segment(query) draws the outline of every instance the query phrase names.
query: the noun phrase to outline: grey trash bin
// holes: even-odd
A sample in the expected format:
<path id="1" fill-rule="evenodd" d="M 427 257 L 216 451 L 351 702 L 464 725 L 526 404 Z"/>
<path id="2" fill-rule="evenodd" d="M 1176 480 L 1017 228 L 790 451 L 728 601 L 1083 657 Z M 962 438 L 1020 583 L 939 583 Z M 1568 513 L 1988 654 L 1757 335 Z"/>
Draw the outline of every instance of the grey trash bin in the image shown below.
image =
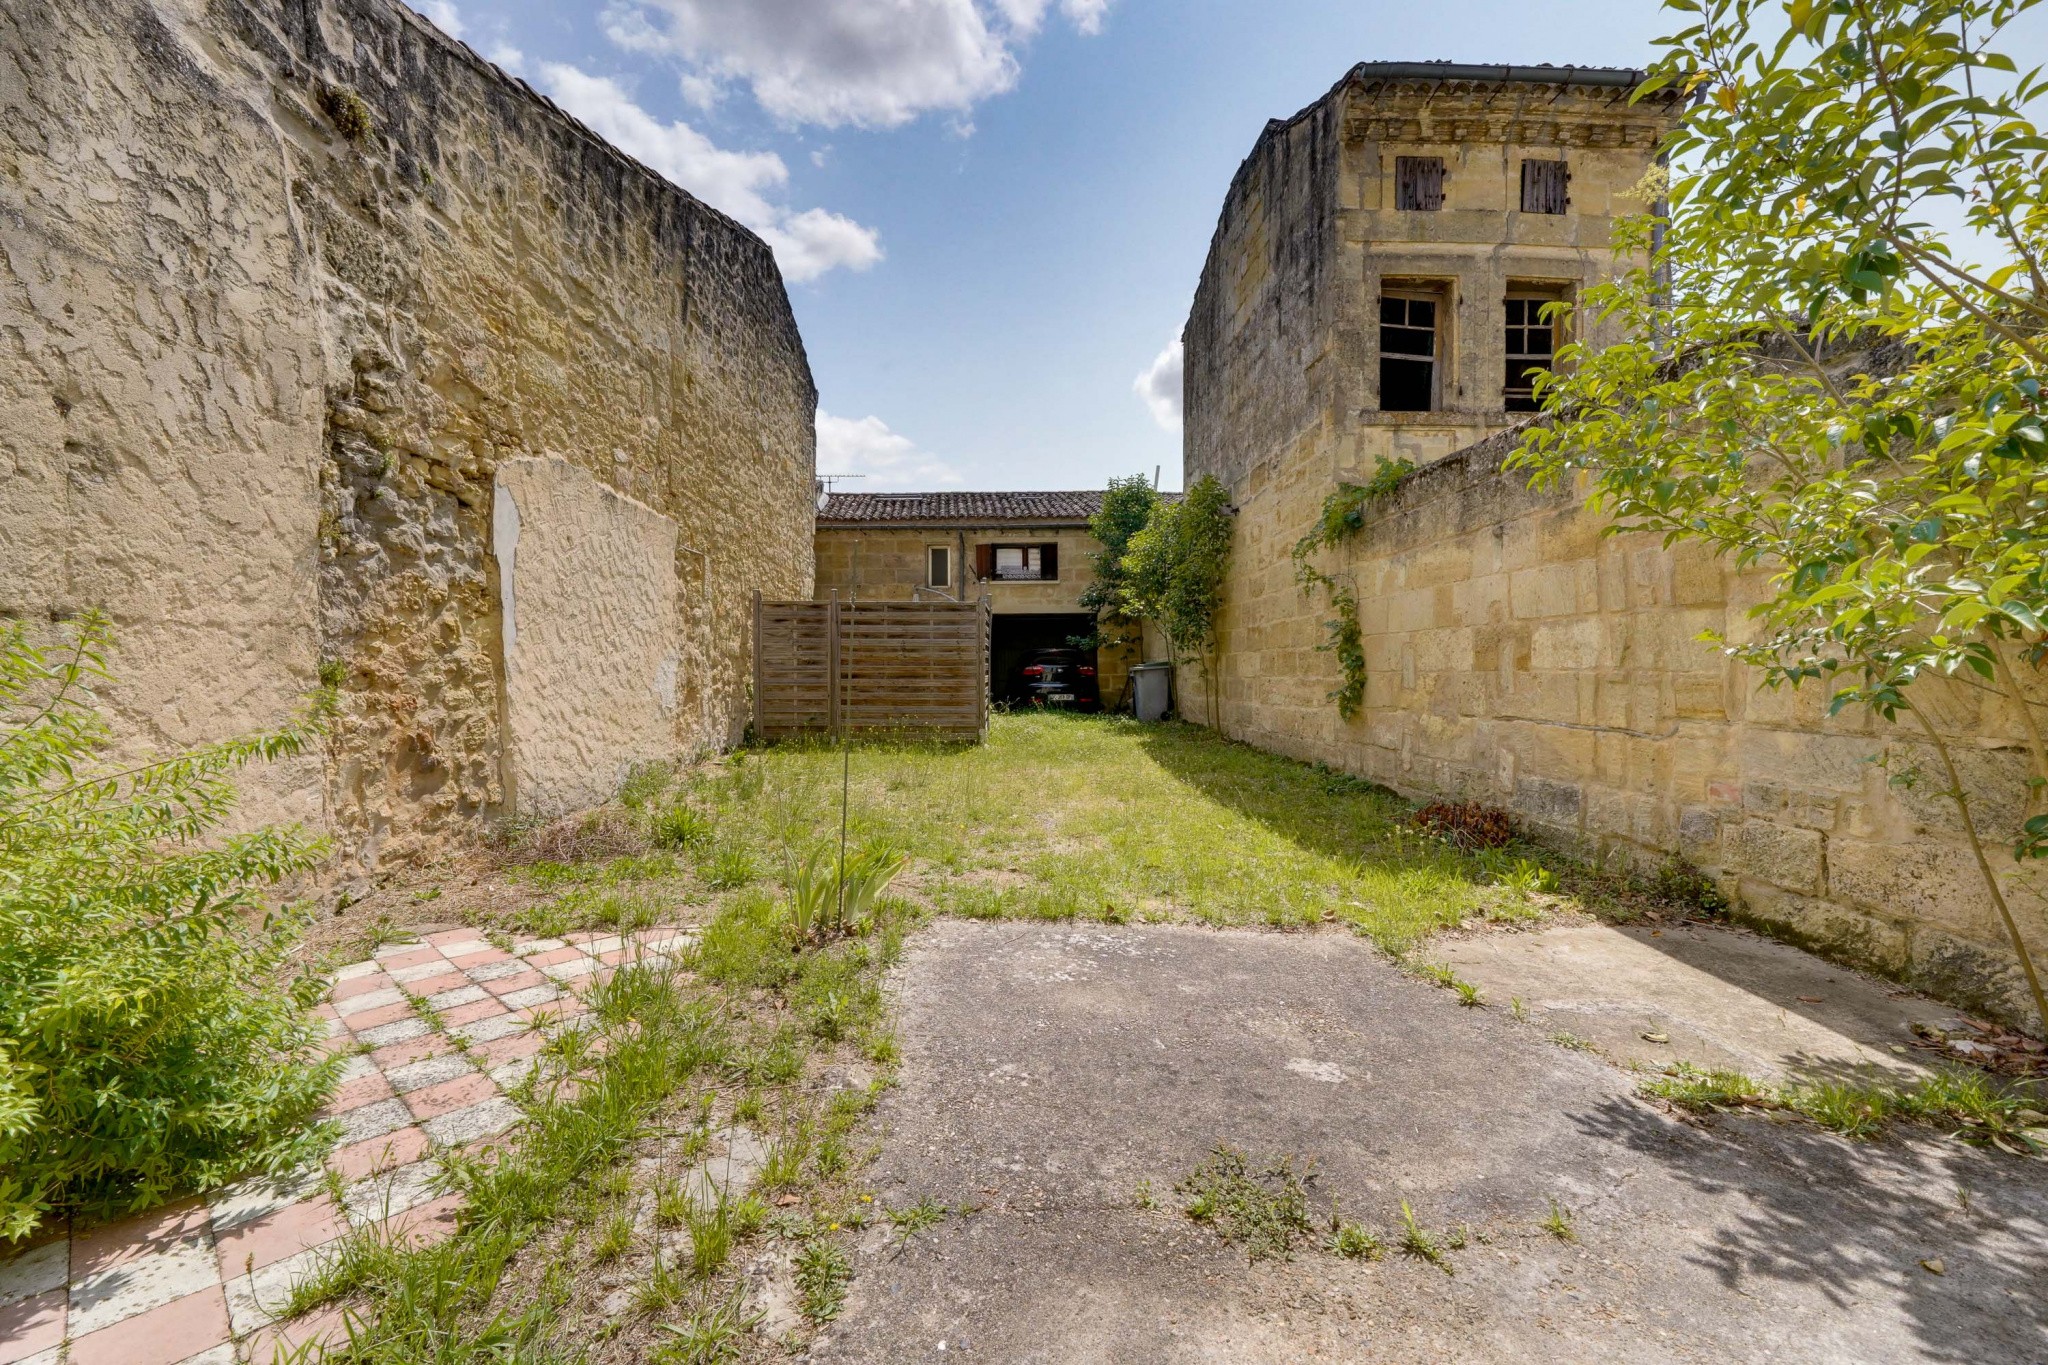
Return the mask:
<path id="1" fill-rule="evenodd" d="M 1172 665 L 1167 663 L 1145 663 L 1132 668 L 1135 715 L 1141 721 L 1156 722 L 1164 719 L 1170 709 Z"/>

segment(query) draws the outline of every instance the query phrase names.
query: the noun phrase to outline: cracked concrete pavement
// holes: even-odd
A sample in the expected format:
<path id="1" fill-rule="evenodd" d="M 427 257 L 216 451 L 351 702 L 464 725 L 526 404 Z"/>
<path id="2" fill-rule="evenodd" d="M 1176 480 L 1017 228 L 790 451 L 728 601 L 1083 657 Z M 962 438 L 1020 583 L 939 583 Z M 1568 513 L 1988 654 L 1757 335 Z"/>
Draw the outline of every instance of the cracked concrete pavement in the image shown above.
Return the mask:
<path id="1" fill-rule="evenodd" d="M 1964 1361 L 2048 1359 L 2048 1185 L 2039 1166 L 1916 1132 L 1858 1145 L 1803 1125 L 1740 1117 L 1689 1125 L 1633 1097 L 1634 1078 L 1598 1058 L 1560 1048 L 1502 1008 L 1474 1009 L 1402 975 L 1366 944 L 1346 934 L 943 921 L 917 936 L 895 980 L 904 1049 L 901 1083 L 878 1109 L 877 1197 L 894 1207 L 926 1198 L 979 1208 L 905 1242 L 869 1234 L 845 1313 L 810 1350 L 812 1361 L 1210 1361 L 1609 1360 Z M 1430 1229 L 1471 1229 L 1448 1274 L 1393 1251 L 1380 1263 L 1345 1262 L 1314 1249 L 1255 1265 L 1180 1214 L 1172 1188 L 1219 1140 L 1262 1156 L 1315 1158 L 1311 1203 L 1391 1235 L 1404 1199 Z M 1541 1227 L 1553 1200 L 1570 1210 L 1578 1243 L 1563 1243 Z M 1158 1207 L 1137 1207 L 1139 1182 L 1149 1180 Z"/>

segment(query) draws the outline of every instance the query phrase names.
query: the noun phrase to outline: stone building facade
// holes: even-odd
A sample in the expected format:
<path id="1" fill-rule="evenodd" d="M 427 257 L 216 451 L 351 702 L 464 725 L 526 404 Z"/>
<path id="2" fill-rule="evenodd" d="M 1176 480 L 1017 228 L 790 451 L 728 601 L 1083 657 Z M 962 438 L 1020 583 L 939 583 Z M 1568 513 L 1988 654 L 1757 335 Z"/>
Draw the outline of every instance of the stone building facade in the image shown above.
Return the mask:
<path id="1" fill-rule="evenodd" d="M 618 151 L 394 0 L 72 0 L 0 9 L 0 614 L 42 619 L 104 606 L 119 629 L 118 686 L 108 698 L 125 746 L 179 746 L 277 722 L 322 680 L 338 685 L 342 708 L 324 756 L 252 775 L 251 817 L 294 816 L 330 829 L 361 864 L 420 855 L 484 817 L 553 813 L 604 798 L 630 763 L 735 740 L 744 721 L 750 595 L 810 592 L 815 387 L 776 264 L 760 239 Z"/>
<path id="2" fill-rule="evenodd" d="M 2032 1012 L 1951 805 L 1927 783 L 1902 787 L 1890 778 L 1926 766 L 1921 744 L 1850 713 L 1828 719 L 1818 692 L 1760 692 L 1756 675 L 1697 638 L 1710 628 L 1740 640 L 1763 587 L 1697 547 L 1607 535 L 1578 488 L 1540 495 L 1500 463 L 1517 442 L 1514 381 L 1558 336 L 1529 337 L 1527 300 L 1568 299 L 1615 268 L 1608 237 L 1677 108 L 1668 98 L 1629 104 L 1633 72 L 1415 65 L 1361 65 L 1308 111 L 1269 126 L 1231 186 L 1186 330 L 1185 476 L 1221 478 L 1239 509 L 1214 685 L 1222 730 L 1259 746 L 1370 776 L 1412 796 L 1444 795 L 1508 806 L 1527 828 L 1586 850 L 1648 863 L 1678 851 L 1716 877 L 1744 915 L 1782 935 L 2015 1020 Z M 1315 562 L 1356 594 L 1368 670 L 1363 709 L 1345 721 L 1330 696 L 1341 682 L 1325 629 L 1331 606 L 1296 582 L 1290 551 L 1341 483 L 1364 483 L 1383 461 L 1406 458 L 1420 466 L 1348 541 Z M 2009 838 L 2024 817 L 2027 789 L 2021 723 L 1962 690 L 1938 698 L 1944 726 L 1962 741 L 1981 823 Z M 2048 904 L 2037 879 L 2005 857 L 1999 863 L 2038 954 L 2048 953 Z M 1182 669 L 1183 713 L 1206 718 L 1208 677 Z"/>
<path id="3" fill-rule="evenodd" d="M 1070 638 L 1095 634 L 1093 615 L 1081 606 L 1081 596 L 1094 581 L 1094 559 L 1103 547 L 1089 531 L 1090 519 L 1101 509 L 1104 493 L 1099 490 L 1054 492 L 832 494 L 818 514 L 816 534 L 816 591 L 820 600 L 835 590 L 844 599 L 899 601 L 989 599 L 992 613 L 991 682 L 999 698 L 1014 664 L 1029 648 L 1064 647 Z M 1140 661 L 1136 642 L 1105 644 L 1095 652 L 1098 684 L 1104 706 L 1112 709 L 1123 694 L 1131 666 Z"/>

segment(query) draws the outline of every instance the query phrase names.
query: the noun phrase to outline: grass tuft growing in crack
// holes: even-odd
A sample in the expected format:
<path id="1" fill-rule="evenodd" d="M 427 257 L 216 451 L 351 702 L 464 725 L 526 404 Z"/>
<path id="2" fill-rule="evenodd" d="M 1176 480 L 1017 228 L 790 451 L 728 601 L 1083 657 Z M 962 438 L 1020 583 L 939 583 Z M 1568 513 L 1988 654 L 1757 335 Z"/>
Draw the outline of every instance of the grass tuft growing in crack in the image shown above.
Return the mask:
<path id="1" fill-rule="evenodd" d="M 1402 1227 L 1399 1246 L 1403 1252 L 1435 1266 L 1448 1275 L 1455 1275 L 1455 1270 L 1446 1253 L 1452 1244 L 1440 1241 L 1436 1236 L 1421 1226 L 1408 1201 L 1402 1200 L 1401 1205 Z M 1462 1237 L 1454 1244 L 1462 1245 Z"/>
<path id="2" fill-rule="evenodd" d="M 835 1318 L 843 1307 L 847 1286 L 852 1276 L 851 1264 L 845 1252 L 828 1236 L 816 1236 L 807 1241 L 794 1259 L 794 1279 L 799 1292 L 801 1310 L 813 1323 L 822 1323 Z"/>
<path id="3" fill-rule="evenodd" d="M 1296 1241 L 1314 1232 L 1307 1213 L 1307 1185 L 1315 1179 L 1312 1163 L 1306 1174 L 1296 1174 L 1291 1157 L 1282 1157 L 1254 1170 L 1244 1152 L 1219 1142 L 1208 1157 L 1174 1188 L 1185 1201 L 1182 1209 L 1190 1219 L 1211 1226 L 1225 1242 L 1242 1246 L 1252 1262 L 1267 1258 L 1287 1259 Z"/>

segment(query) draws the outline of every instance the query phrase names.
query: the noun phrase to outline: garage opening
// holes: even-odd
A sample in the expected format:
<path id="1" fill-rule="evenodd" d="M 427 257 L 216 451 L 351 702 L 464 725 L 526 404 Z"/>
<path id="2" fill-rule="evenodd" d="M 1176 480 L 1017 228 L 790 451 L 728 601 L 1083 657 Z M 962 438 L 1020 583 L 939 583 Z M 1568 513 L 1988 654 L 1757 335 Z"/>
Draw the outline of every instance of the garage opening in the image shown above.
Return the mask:
<path id="1" fill-rule="evenodd" d="M 1096 627 L 1095 618 L 1090 613 L 1052 613 L 1044 614 L 999 614 L 992 617 L 990 687 L 993 702 L 1020 705 L 1028 703 L 1024 670 L 1030 654 L 1041 649 L 1070 649 L 1072 638 L 1092 635 Z M 1096 667 L 1096 650 L 1082 651 L 1086 667 Z"/>

